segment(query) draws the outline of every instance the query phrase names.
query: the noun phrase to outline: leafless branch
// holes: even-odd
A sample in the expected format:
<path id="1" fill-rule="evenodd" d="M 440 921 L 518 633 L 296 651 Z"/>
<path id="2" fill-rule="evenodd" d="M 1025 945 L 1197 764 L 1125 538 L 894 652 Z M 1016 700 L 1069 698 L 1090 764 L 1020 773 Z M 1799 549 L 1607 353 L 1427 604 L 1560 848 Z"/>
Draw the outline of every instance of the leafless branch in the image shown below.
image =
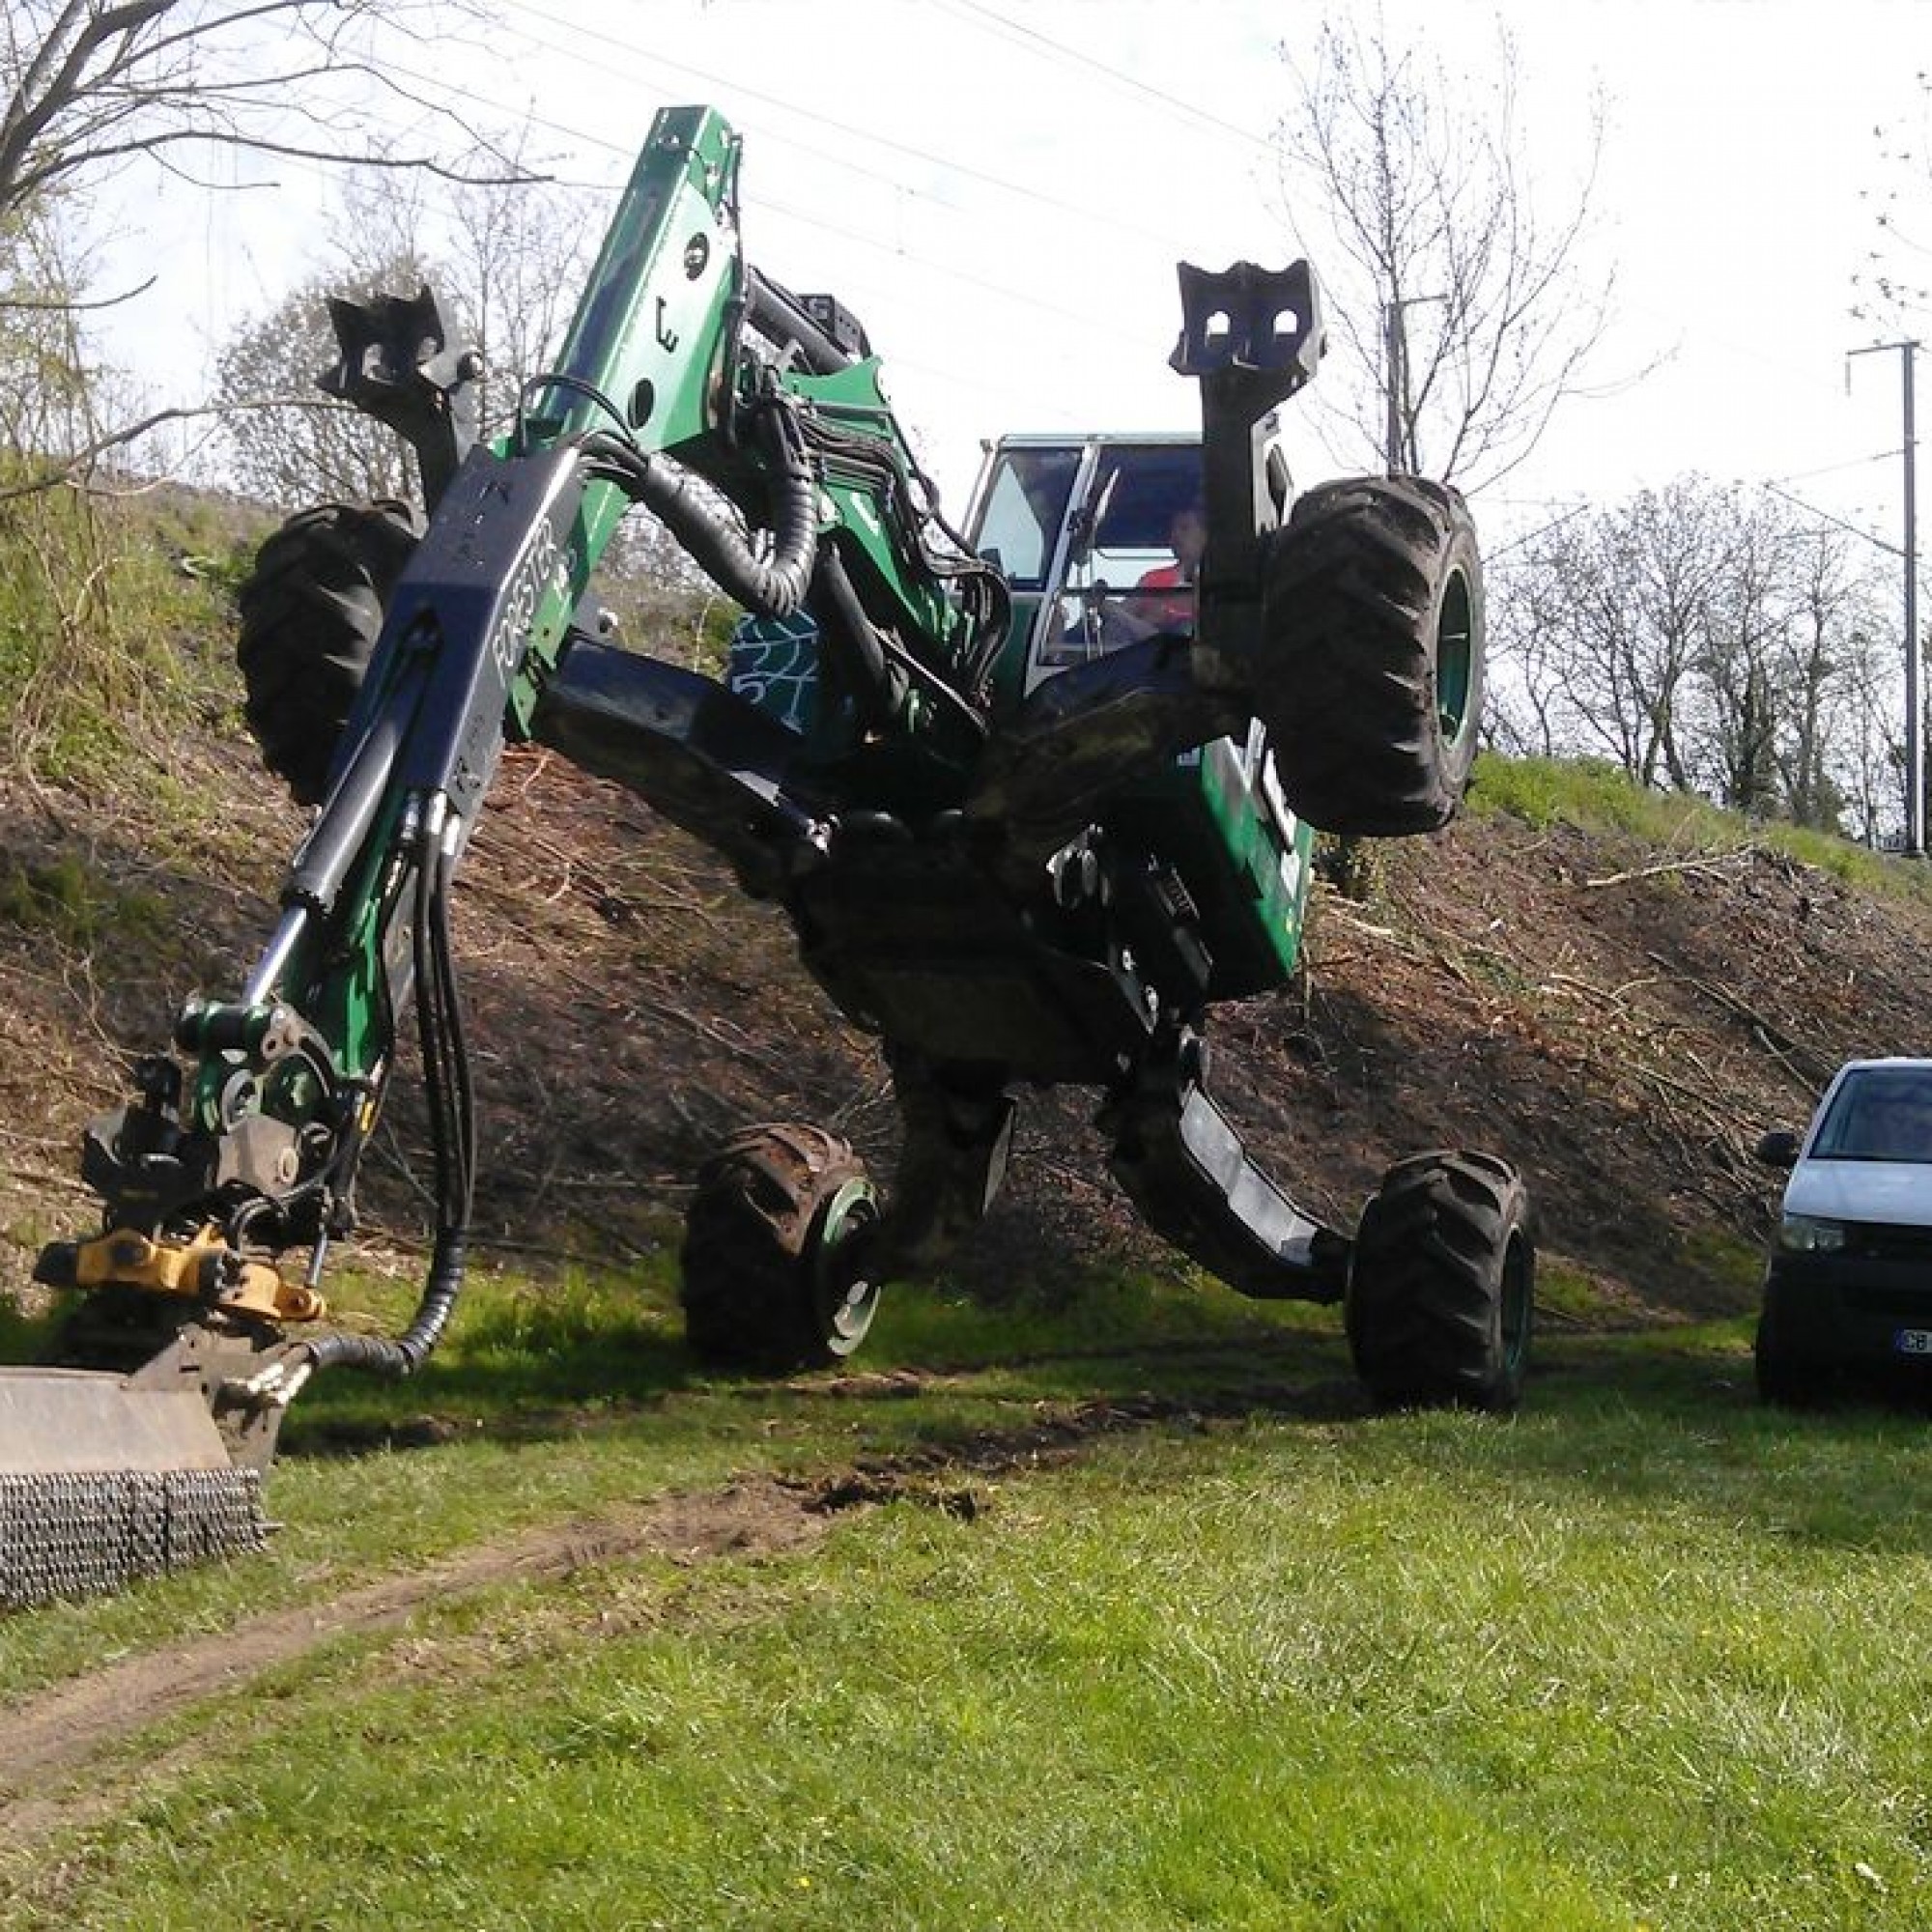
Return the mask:
<path id="1" fill-rule="evenodd" d="M 1354 400 L 1355 427 L 1391 466 L 1481 486 L 1524 461 L 1564 401 L 1582 392 L 1582 375 L 1606 327 L 1609 274 L 1584 271 L 1604 132 L 1601 113 L 1594 113 L 1587 167 L 1549 217 L 1548 185 L 1533 186 L 1513 84 L 1518 53 L 1506 30 L 1499 30 L 1494 59 L 1484 73 L 1452 77 L 1421 43 L 1392 43 L 1380 14 L 1322 29 L 1309 57 L 1288 52 L 1293 98 L 1277 134 L 1281 181 L 1290 214 L 1308 210 L 1306 246 L 1331 227 L 1341 253 L 1325 272 L 1331 322 L 1359 368 L 1378 373 Z M 1400 442 L 1386 446 L 1391 404 Z M 1400 358 L 1388 353 L 1392 335 L 1404 345 Z"/>
<path id="2" fill-rule="evenodd" d="M 55 296 L 38 297 L 9 293 L 0 295 L 0 312 L 36 313 L 89 313 L 117 307 L 136 298 L 154 286 L 158 277 L 151 275 L 138 284 L 110 296 L 88 298 L 67 298 Z"/>
<path id="3" fill-rule="evenodd" d="M 416 168 L 452 180 L 491 184 L 527 178 L 514 168 L 453 168 L 444 156 L 449 150 L 501 156 L 452 104 L 408 88 L 362 45 L 411 8 L 366 0 L 264 0 L 229 9 L 201 0 L 16 0 L 4 70 L 6 103 L 0 114 L 0 213 L 14 211 L 59 184 L 95 175 L 135 156 L 156 159 L 175 147 L 219 147 L 325 164 Z M 354 99 L 358 87 L 430 114 L 455 136 L 446 151 L 386 152 L 378 137 L 382 117 Z M 293 44 L 293 56 L 264 61 L 265 51 Z M 330 138 L 303 138 L 302 127 Z"/>

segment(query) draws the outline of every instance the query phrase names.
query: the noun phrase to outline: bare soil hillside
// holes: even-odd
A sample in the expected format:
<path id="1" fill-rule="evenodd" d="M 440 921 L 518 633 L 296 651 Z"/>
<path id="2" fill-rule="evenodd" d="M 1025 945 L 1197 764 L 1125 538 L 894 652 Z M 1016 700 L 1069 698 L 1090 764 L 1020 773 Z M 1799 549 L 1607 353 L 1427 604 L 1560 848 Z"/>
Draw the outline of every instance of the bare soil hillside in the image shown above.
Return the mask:
<path id="1" fill-rule="evenodd" d="M 1517 1160 L 1531 1178 L 1540 1217 L 1547 1294 L 1558 1319 L 1629 1321 L 1730 1314 L 1748 1306 L 1773 1187 L 1749 1151 L 1766 1125 L 1800 1122 L 1832 1067 L 1854 1052 L 1923 1050 L 1932 995 L 1932 917 L 1918 900 L 1865 895 L 1765 847 L 1688 856 L 1474 809 L 1442 836 L 1385 848 L 1382 891 L 1366 904 L 1318 894 L 1304 970 L 1291 990 L 1219 1014 L 1213 1083 L 1259 1151 L 1309 1208 L 1347 1227 L 1387 1162 L 1425 1146 L 1484 1146 Z M 798 965 L 781 917 L 738 895 L 725 869 L 636 801 L 541 753 L 516 753 L 487 811 L 459 890 L 459 941 L 484 1121 L 480 1233 L 521 1250 L 624 1258 L 665 1236 L 701 1155 L 749 1120 L 815 1119 L 848 1135 L 890 1176 L 896 1117 L 873 1042 L 841 1024 Z M 217 721 L 175 764 L 183 795 L 140 809 L 14 784 L 0 794 L 0 1284 L 18 1293 L 41 1239 L 91 1230 L 91 1208 L 74 1177 L 76 1140 L 88 1116 L 120 1101 L 128 1059 L 158 1045 L 185 992 L 236 990 L 270 926 L 280 867 L 301 829 L 231 720 Z M 987 1296 L 1092 1266 L 1181 1264 L 1138 1230 L 1105 1174 L 1090 1094 L 1030 1100 L 1012 1182 L 954 1275 Z M 423 1203 L 409 1101 L 372 1160 L 363 1206 L 378 1239 L 414 1240 Z"/>

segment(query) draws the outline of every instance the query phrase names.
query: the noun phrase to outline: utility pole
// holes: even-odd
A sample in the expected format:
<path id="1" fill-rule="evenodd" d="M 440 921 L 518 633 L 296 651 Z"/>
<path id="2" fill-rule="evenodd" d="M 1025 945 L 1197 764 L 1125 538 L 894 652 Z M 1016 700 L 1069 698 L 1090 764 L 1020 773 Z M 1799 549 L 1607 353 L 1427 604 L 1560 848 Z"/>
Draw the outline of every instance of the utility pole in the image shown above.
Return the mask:
<path id="1" fill-rule="evenodd" d="M 1406 346 L 1402 325 L 1403 309 L 1400 300 L 1383 304 L 1384 359 L 1386 394 L 1384 455 L 1388 474 L 1400 473 L 1403 442 L 1401 400 L 1404 387 Z"/>
<path id="2" fill-rule="evenodd" d="M 1924 794 L 1924 760 L 1921 696 L 1921 655 L 1918 614 L 1916 498 L 1915 356 L 1921 345 L 1914 339 L 1851 351 L 1850 355 L 1897 352 L 1902 356 L 1904 609 L 1906 690 L 1906 754 L 1907 776 L 1906 851 L 1913 856 L 1922 856 L 1925 849 Z"/>
<path id="3" fill-rule="evenodd" d="M 1411 306 L 1448 299 L 1442 295 L 1397 298 L 1382 304 L 1386 392 L 1384 455 L 1387 472 L 1392 476 L 1407 472 L 1414 467 L 1408 460 L 1403 416 L 1403 402 L 1407 385 L 1406 346 L 1404 313 Z"/>

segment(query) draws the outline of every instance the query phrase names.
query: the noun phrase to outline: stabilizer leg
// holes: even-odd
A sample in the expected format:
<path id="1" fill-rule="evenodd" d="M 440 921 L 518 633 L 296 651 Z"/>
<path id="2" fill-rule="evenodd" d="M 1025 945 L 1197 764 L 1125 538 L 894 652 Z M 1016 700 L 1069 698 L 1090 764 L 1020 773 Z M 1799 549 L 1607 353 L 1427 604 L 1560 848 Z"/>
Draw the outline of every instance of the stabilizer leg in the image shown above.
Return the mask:
<path id="1" fill-rule="evenodd" d="M 960 1236 L 981 1220 L 1005 1182 L 1017 1106 L 1001 1068 L 940 1066 L 904 1047 L 889 1046 L 887 1055 L 904 1125 L 902 1151 L 886 1219 L 879 1232 L 878 1264 L 885 1273 L 913 1279 L 929 1272 Z"/>
<path id="2" fill-rule="evenodd" d="M 536 741 L 559 752 L 582 769 L 625 785 L 648 801 L 653 810 L 724 854 L 753 890 L 769 891 L 778 881 L 784 852 L 810 852 L 822 832 L 785 795 L 785 781 L 797 754 L 798 735 L 705 676 L 579 637 L 544 692 L 532 724 Z"/>
<path id="3" fill-rule="evenodd" d="M 1205 1042 L 1194 1029 L 1164 1029 L 1153 1049 L 1111 1095 L 1097 1119 L 1114 1143 L 1109 1168 L 1151 1228 L 1226 1284 L 1250 1297 L 1338 1302 L 1346 1291 L 1350 1241 L 1306 1215 L 1247 1153 L 1240 1135 L 1205 1091 Z"/>

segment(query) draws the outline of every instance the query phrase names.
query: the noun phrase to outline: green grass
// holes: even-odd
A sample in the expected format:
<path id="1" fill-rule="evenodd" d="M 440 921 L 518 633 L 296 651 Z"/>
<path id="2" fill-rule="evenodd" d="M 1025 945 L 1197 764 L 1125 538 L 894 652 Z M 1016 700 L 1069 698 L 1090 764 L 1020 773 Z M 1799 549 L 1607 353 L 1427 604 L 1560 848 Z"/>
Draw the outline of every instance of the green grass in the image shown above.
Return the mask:
<path id="1" fill-rule="evenodd" d="M 671 1248 L 622 1278 L 578 1275 L 545 1285 L 485 1266 L 473 1270 L 450 1336 L 421 1378 L 396 1384 L 341 1373 L 320 1378 L 292 1409 L 268 1498 L 284 1530 L 260 1560 L 185 1574 L 133 1594 L 0 1621 L 0 1685 L 20 1693 L 171 1634 L 219 1627 L 247 1611 L 272 1609 L 570 1512 L 723 1481 L 736 1469 L 815 1468 L 1010 1426 L 1039 1402 L 1151 1391 L 1172 1398 L 1243 1373 L 1256 1349 L 1299 1350 L 1332 1376 L 1346 1375 L 1329 1311 L 1248 1304 L 1225 1290 L 1152 1276 L 1116 1286 L 1096 1277 L 1016 1291 L 1009 1308 L 995 1313 L 958 1294 L 892 1291 L 857 1368 L 869 1374 L 916 1363 L 942 1378 L 919 1400 L 828 1401 L 810 1377 L 792 1384 L 703 1374 L 683 1350 Z M 331 1319 L 348 1327 L 395 1334 L 408 1322 L 416 1283 L 341 1271 L 330 1279 Z M 1 1360 L 33 1360 L 45 1331 L 0 1294 Z"/>
<path id="2" fill-rule="evenodd" d="M 1923 865 L 1885 855 L 1833 835 L 1776 821 L 1755 822 L 1694 796 L 1640 786 L 1613 765 L 1599 759 L 1506 758 L 1488 752 L 1477 762 L 1468 800 L 1472 810 L 1508 814 L 1538 830 L 1563 822 L 1594 834 L 1622 833 L 1657 849 L 1660 859 L 1719 856 L 1750 845 L 1769 847 L 1861 890 L 1925 904 L 1932 903 L 1932 880 Z"/>
<path id="3" fill-rule="evenodd" d="M 25 864 L 0 853 L 0 923 L 49 940 L 62 947 L 83 952 L 104 945 L 137 946 L 150 943 L 166 926 L 168 908 L 161 896 L 142 890 L 119 890 L 89 869 L 77 854 L 64 853 L 47 865 Z"/>
<path id="4" fill-rule="evenodd" d="M 172 769 L 184 725 L 230 692 L 236 683 L 229 643 L 236 559 L 246 548 L 239 534 L 219 539 L 185 513 L 124 513 L 57 490 L 0 503 L 0 719 L 7 725 L 7 767 L 102 794 L 139 775 L 144 790 Z"/>
<path id="5" fill-rule="evenodd" d="M 1373 1416 L 1350 1392 L 1332 1318 L 1140 1283 L 1109 1325 L 1097 1287 L 1081 1290 L 1064 1329 L 1031 1307 L 1005 1339 L 983 1310 L 903 1294 L 884 1310 L 865 1368 L 948 1367 L 915 1393 L 698 1378 L 675 1347 L 663 1276 L 624 1288 L 580 1279 L 554 1299 L 486 1278 L 442 1368 L 392 1400 L 470 1424 L 440 1448 L 287 1458 L 272 1490 L 288 1530 L 261 1561 L 0 1626 L 0 1680 L 28 1684 L 480 1539 L 758 1468 L 825 1470 L 897 1452 L 929 1477 L 882 1506 L 847 1511 L 816 1546 L 681 1565 L 643 1555 L 431 1602 L 403 1633 L 340 1638 L 129 1743 L 89 1776 L 113 1802 L 51 1839 L 0 1852 L 0 1918 L 19 1926 L 953 1927 L 1910 1927 L 1932 1916 L 1932 1710 L 1918 1637 L 1932 1613 L 1932 1551 L 1920 1504 L 1932 1464 L 1923 1417 L 1880 1408 L 1789 1418 L 1752 1402 L 1744 1325 L 1550 1342 L 1521 1417 Z M 972 1449 L 1078 1405 L 1159 1387 L 1201 1410 L 1092 1435 L 1070 1461 L 933 1470 L 936 1447 Z M 310 1410 L 314 1445 L 373 1398 L 345 1381 Z"/>

